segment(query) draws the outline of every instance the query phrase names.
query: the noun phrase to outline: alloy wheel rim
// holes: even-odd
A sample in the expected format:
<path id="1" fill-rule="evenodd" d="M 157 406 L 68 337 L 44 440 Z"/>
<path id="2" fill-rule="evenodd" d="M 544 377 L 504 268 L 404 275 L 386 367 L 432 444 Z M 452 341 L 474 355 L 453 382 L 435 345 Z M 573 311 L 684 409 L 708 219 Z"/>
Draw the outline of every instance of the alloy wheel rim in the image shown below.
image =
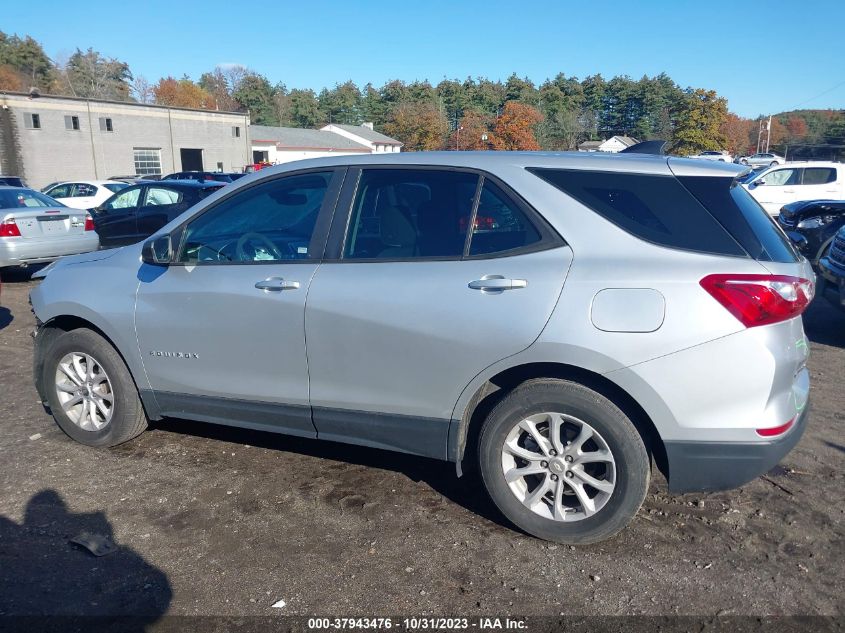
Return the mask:
<path id="1" fill-rule="evenodd" d="M 583 520 L 602 510 L 610 499 L 616 487 L 617 474 L 614 456 L 606 441 L 598 431 L 586 422 L 573 416 L 557 412 L 545 412 L 529 416 L 515 425 L 505 438 L 501 453 L 502 472 L 509 489 L 522 504 L 536 514 L 555 521 L 568 522 Z"/>
<path id="2" fill-rule="evenodd" d="M 57 366 L 55 374 L 55 387 L 58 398 L 64 412 L 75 425 L 86 431 L 100 431 L 111 422 L 114 404 L 114 394 L 110 380 L 105 370 L 99 362 L 89 354 L 78 352 L 71 352 L 62 357 Z"/>

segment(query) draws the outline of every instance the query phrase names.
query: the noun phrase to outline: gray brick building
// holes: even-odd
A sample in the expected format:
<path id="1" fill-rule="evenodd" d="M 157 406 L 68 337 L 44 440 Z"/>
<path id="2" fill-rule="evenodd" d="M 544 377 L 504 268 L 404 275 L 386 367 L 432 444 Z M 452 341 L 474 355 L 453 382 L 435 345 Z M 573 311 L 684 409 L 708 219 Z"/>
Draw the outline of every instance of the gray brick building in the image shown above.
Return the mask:
<path id="1" fill-rule="evenodd" d="M 20 93 L 0 93 L 0 174 L 22 176 L 31 187 L 39 188 L 53 181 L 80 179 L 103 179 L 113 176 L 163 174 L 184 170 L 239 171 L 253 160 L 249 138 L 249 115 L 243 114 L 53 96 L 30 97 Z"/>

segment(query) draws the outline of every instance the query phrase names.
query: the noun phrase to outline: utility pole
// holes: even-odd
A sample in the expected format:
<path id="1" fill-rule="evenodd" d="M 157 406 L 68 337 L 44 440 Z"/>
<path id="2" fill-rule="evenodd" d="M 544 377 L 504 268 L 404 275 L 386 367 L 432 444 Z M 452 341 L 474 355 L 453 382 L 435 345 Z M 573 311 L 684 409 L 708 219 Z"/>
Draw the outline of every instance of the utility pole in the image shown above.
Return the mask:
<path id="1" fill-rule="evenodd" d="M 766 147 L 765 152 L 768 153 L 770 144 L 771 135 L 771 131 L 772 115 L 770 115 L 767 122 L 766 129 L 767 134 L 766 135 Z"/>

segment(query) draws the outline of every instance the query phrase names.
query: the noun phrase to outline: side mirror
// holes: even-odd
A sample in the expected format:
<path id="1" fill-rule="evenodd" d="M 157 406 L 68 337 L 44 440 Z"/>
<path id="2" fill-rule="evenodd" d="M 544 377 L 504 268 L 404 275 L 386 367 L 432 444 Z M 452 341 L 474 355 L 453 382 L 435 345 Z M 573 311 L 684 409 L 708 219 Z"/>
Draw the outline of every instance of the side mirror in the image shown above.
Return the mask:
<path id="1" fill-rule="evenodd" d="M 146 241 L 143 246 L 141 257 L 143 262 L 148 264 L 160 266 L 166 266 L 172 263 L 174 255 L 172 247 L 171 237 L 168 233 Z"/>
<path id="2" fill-rule="evenodd" d="M 761 186 L 765 185 L 765 181 L 763 179 L 759 179 L 752 182 L 756 186 Z"/>

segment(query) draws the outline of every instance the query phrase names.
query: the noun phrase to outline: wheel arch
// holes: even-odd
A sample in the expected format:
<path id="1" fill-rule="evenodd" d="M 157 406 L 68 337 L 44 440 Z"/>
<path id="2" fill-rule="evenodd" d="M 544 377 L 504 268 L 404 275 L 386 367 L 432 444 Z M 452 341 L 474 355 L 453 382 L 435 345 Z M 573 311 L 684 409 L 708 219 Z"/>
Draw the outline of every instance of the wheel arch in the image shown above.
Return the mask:
<path id="1" fill-rule="evenodd" d="M 143 382 L 145 374 L 137 353 L 133 357 L 130 351 L 128 355 L 118 342 L 117 337 L 95 321 L 77 314 L 63 313 L 48 318 L 45 322 L 38 322 L 38 330 L 35 340 L 33 359 L 33 370 L 36 389 L 42 402 L 46 406 L 46 398 L 42 380 L 44 357 L 52 341 L 62 334 L 77 329 L 88 329 L 98 334 L 115 350 L 127 367 L 134 383 L 140 394 L 144 394 Z M 145 408 L 150 409 L 146 401 Z"/>
<path id="2" fill-rule="evenodd" d="M 461 475 L 465 466 L 476 467 L 471 457 L 476 449 L 481 426 L 489 413 L 502 398 L 520 384 L 528 380 L 540 378 L 553 378 L 575 382 L 591 389 L 609 399 L 627 415 L 637 429 L 653 462 L 664 475 L 668 477 L 668 463 L 664 443 L 654 422 L 644 408 L 623 388 L 605 376 L 593 370 L 566 363 L 541 361 L 518 364 L 503 369 L 486 379 L 474 390 L 456 423 L 456 429 L 450 435 L 449 455 L 456 463 L 457 473 Z"/>

